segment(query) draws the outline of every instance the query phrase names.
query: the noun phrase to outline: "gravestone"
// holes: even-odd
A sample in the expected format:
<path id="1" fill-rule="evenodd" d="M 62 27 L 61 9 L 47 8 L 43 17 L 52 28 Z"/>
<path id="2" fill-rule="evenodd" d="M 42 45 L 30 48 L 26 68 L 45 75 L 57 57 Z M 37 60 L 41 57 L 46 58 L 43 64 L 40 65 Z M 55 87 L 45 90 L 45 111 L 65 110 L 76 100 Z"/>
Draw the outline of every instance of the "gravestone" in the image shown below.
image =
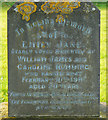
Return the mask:
<path id="1" fill-rule="evenodd" d="M 58 3 L 44 2 L 31 3 L 15 3 L 8 11 L 8 80 L 8 90 L 9 116 L 68 116 L 99 116 L 100 94 L 100 43 L 100 13 L 98 9 L 91 3 L 77 2 L 69 3 L 67 2 L 63 3 L 56 2 Z"/>

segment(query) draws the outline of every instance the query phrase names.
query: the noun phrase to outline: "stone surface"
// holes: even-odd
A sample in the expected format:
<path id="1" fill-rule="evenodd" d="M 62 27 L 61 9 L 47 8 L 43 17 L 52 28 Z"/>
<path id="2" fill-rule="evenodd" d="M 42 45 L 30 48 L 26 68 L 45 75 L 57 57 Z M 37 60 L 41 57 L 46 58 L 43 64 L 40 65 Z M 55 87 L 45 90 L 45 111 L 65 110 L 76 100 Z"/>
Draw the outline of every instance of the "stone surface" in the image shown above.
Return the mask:
<path id="1" fill-rule="evenodd" d="M 0 103 L 0 119 L 4 120 L 7 119 L 21 119 L 21 120 L 24 119 L 28 119 L 26 118 L 17 118 L 13 117 L 13 118 L 12 117 L 8 117 L 8 102 L 2 102 L 4 103 Z M 100 105 L 100 117 L 99 118 L 90 118 L 90 120 L 93 120 L 91 119 L 95 120 L 96 119 L 96 120 L 101 119 L 102 120 L 108 117 L 105 115 L 108 114 L 108 112 L 105 110 L 108 109 L 108 105 L 107 107 L 105 102 L 101 102 Z M 85 120 L 84 119 L 88 120 L 89 119 L 85 118 L 82 119 Z M 33 117 L 29 118 L 30 119 Z M 79 118 L 80 119 L 81 119 L 83 118 Z M 34 119 L 36 119 L 35 117 Z M 72 118 L 70 119 L 72 120 Z M 74 117 L 73 119 L 75 119 Z M 78 120 L 78 119 L 77 117 L 77 120 Z M 40 117 L 40 119 L 41 119 L 41 118 Z M 43 119 L 43 118 L 42 117 L 42 119 Z M 48 119 L 48 118 L 47 117 L 47 119 Z M 68 119 L 68 118 L 67 117 L 67 119 Z"/>
<path id="2" fill-rule="evenodd" d="M 8 61 L 9 89 L 8 93 L 9 101 L 9 116 L 67 116 L 99 116 L 99 112 L 100 94 L 99 90 L 100 84 L 100 45 L 100 14 L 98 9 L 91 3 L 80 3 L 79 7 L 72 9 L 73 4 L 68 5 L 68 7 L 64 9 L 63 3 L 56 4 L 55 6 L 51 4 L 47 3 L 37 3 L 31 5 L 27 5 L 23 4 L 21 8 L 17 2 L 8 12 L 8 47 L 9 57 L 8 55 L 9 63 Z M 36 9 L 32 9 L 34 5 Z M 74 7 L 78 5 L 77 3 Z"/>

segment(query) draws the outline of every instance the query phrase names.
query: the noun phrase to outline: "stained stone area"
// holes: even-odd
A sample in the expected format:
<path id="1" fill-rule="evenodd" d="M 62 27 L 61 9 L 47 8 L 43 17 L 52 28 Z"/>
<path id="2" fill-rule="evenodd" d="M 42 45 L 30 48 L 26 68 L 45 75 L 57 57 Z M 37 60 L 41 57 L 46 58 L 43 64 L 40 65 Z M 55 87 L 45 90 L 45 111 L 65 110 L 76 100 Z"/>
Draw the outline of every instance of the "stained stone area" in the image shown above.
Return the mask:
<path id="1" fill-rule="evenodd" d="M 8 117 L 8 102 L 3 102 L 3 103 L 0 103 L 0 120 L 2 118 L 2 120 L 4 120 L 5 118 L 10 120 L 10 118 L 12 119 L 11 117 Z M 102 118 L 107 118 L 108 115 L 108 113 L 106 109 L 108 109 L 108 106 L 106 105 L 106 103 L 103 102 L 100 103 L 100 117 L 92 117 L 92 118 L 90 117 L 90 120 L 92 120 L 92 119 L 95 120 L 95 119 L 98 120 L 99 119 L 102 120 Z M 79 119 L 83 119 L 84 120 L 84 117 L 82 118 L 82 117 L 79 117 Z M 73 117 L 73 119 L 72 119 L 72 117 L 71 117 L 71 120 L 76 119 Z M 24 118 L 22 118 L 20 117 L 21 120 L 23 120 Z M 86 120 L 89 120 L 87 118 L 85 118 Z M 13 119 L 15 120 L 15 118 L 18 119 L 15 117 Z M 31 117 L 28 118 L 31 119 Z M 26 119 L 28 120 L 27 118 L 25 118 Z M 36 120 L 36 118 L 34 118 Z M 41 117 L 39 118 L 40 119 Z M 48 117 L 47 118 L 48 119 Z M 67 118 L 68 119 L 68 117 Z M 63 118 L 63 119 L 65 119 Z M 78 120 L 78 118 L 77 119 Z M 19 118 L 18 118 L 19 119 Z M 45 119 L 45 118 L 44 118 Z M 57 119 L 57 118 L 56 118 Z"/>
<path id="2" fill-rule="evenodd" d="M 50 6 L 53 4 L 38 3 L 38 2 L 31 5 L 26 5 L 18 6 L 23 3 L 16 3 L 8 12 L 8 80 L 8 94 L 9 99 L 8 112 L 9 116 L 67 116 L 99 116 L 100 96 L 100 13 L 98 9 L 91 3 L 84 3 L 74 4 L 74 9 L 68 5 L 68 7 L 63 9 L 61 4 Z M 46 12 L 50 8 L 54 11 L 47 14 Z M 22 12 L 18 11 L 22 9 Z M 32 7 L 32 9 L 28 8 Z M 31 11 L 28 10 L 32 10 L 32 14 Z"/>

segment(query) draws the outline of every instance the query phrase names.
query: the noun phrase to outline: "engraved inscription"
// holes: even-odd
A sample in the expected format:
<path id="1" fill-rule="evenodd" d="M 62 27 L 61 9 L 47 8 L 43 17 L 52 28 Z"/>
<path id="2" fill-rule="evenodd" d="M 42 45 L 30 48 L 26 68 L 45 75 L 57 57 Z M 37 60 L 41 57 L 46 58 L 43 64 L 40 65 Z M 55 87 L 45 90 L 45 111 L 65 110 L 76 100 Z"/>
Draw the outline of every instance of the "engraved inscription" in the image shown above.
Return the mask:
<path id="1" fill-rule="evenodd" d="M 87 14 L 83 11 L 83 7 L 86 3 L 81 3 L 80 6 L 71 13 L 66 17 L 64 17 L 64 14 L 57 16 L 57 13 L 53 12 L 52 14 L 45 14 L 45 12 L 41 11 L 41 5 L 44 3 L 33 3 L 37 6 L 35 13 L 30 14 L 30 18 L 28 22 L 26 20 L 22 20 L 20 13 L 17 14 L 10 9 L 9 18 L 9 45 L 8 49 L 9 53 L 9 90 L 8 94 L 9 98 L 9 116 L 18 116 L 23 115 L 32 116 L 44 115 L 65 116 L 63 115 L 72 116 L 86 116 L 99 115 L 99 23 L 98 19 L 99 15 L 97 9 L 94 12 Z M 13 16 L 17 24 L 13 27 L 11 26 L 13 18 Z M 62 17 L 62 20 L 59 20 L 59 17 Z M 57 20 L 54 18 L 58 17 Z M 12 16 L 11 11 L 13 14 Z"/>

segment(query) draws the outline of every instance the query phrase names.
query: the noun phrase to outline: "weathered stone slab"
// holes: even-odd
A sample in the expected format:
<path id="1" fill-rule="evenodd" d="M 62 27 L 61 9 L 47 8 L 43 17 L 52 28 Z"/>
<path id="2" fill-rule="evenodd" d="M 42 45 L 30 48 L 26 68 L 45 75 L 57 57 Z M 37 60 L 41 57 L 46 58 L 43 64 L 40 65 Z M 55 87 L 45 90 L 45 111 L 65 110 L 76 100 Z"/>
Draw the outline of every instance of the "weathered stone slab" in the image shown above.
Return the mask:
<path id="1" fill-rule="evenodd" d="M 4 103 L 0 103 L 0 119 L 5 119 L 6 118 L 7 119 L 17 119 L 17 117 L 13 117 L 13 118 L 12 117 L 8 117 L 8 102 L 2 102 Z M 107 118 L 108 111 L 107 113 L 108 105 L 107 107 L 106 103 L 102 102 L 100 104 L 100 117 L 91 117 L 89 118 L 94 120 L 94 119 L 98 120 L 96 119 L 101 119 L 102 120 L 102 118 Z M 56 120 L 58 118 L 59 120 L 60 117 L 56 117 Z M 73 118 L 74 119 L 76 118 L 72 117 L 71 116 L 71 120 Z M 85 118 L 86 119 L 88 118 L 84 117 L 83 116 L 83 120 Z M 41 116 L 39 119 L 43 119 Z M 82 119 L 82 117 L 79 117 L 79 119 Z M 20 119 L 24 119 L 22 118 L 20 117 Z M 69 119 L 69 117 L 66 118 Z M 31 118 L 30 116 L 29 119 Z M 36 118 L 36 117 L 35 116 L 35 118 Z M 45 120 L 45 117 L 44 118 Z M 47 118 L 48 120 L 48 117 Z M 26 118 L 25 117 L 25 119 L 26 119 Z"/>
<path id="2" fill-rule="evenodd" d="M 8 55 L 9 63 L 8 61 L 9 89 L 9 116 L 39 116 L 37 115 L 46 116 L 99 116 L 99 112 L 100 94 L 99 90 L 100 82 L 100 43 L 100 14 L 98 9 L 91 3 L 52 3 L 16 3 L 8 12 L 8 49 L 9 57 Z"/>

